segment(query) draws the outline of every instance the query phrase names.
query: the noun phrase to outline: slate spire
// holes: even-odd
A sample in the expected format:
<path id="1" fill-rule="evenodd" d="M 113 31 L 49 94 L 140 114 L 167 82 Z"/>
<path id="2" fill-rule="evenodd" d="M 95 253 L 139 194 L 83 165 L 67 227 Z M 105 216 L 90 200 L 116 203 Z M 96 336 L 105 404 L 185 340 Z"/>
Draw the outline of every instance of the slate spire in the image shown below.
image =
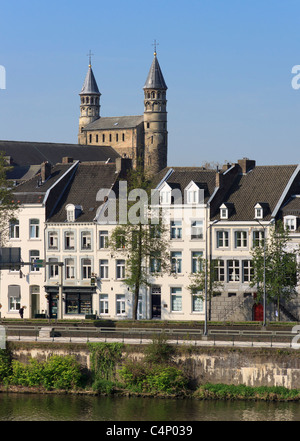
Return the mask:
<path id="1" fill-rule="evenodd" d="M 163 76 L 157 57 L 156 49 L 154 53 L 154 58 L 147 78 L 143 89 L 155 89 L 166 90 L 168 89 Z"/>

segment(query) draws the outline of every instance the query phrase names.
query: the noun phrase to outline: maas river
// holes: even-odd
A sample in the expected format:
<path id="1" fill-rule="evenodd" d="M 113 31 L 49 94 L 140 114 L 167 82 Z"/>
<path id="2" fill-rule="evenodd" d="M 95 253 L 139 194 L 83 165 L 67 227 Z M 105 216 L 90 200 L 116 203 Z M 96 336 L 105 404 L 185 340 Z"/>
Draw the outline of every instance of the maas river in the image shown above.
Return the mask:
<path id="1" fill-rule="evenodd" d="M 277 403 L 273 402 L 221 401 L 200 401 L 192 399 L 166 399 L 131 397 L 101 397 L 82 395 L 56 395 L 0 393 L 0 421 L 128 421 L 159 421 L 164 422 L 191 421 L 300 421 L 300 402 L 289 402 Z"/>

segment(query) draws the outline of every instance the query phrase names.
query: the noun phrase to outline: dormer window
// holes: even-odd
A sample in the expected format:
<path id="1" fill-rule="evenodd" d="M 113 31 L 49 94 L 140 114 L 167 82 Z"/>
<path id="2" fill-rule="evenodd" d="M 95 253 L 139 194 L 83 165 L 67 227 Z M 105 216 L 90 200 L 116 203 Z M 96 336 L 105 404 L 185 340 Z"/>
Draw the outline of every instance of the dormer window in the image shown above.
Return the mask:
<path id="1" fill-rule="evenodd" d="M 227 208 L 225 204 L 222 204 L 220 208 L 220 218 L 223 219 L 228 219 L 228 206 Z"/>
<path id="2" fill-rule="evenodd" d="M 74 222 L 82 212 L 82 208 L 83 207 L 72 204 L 68 204 L 66 207 L 67 217 L 67 221 L 70 222 Z"/>
<path id="3" fill-rule="evenodd" d="M 284 216 L 284 224 L 285 228 L 291 231 L 296 231 L 297 227 L 297 217 L 295 216 L 290 215 L 288 216 Z"/>
<path id="4" fill-rule="evenodd" d="M 169 204 L 167 205 L 171 204 L 171 187 L 166 183 L 165 182 L 160 190 L 160 204 L 164 205 Z"/>
<path id="5" fill-rule="evenodd" d="M 191 181 L 189 185 L 185 188 L 187 199 L 187 204 L 196 204 L 200 203 L 200 191 L 199 187 L 195 182 Z"/>
<path id="6" fill-rule="evenodd" d="M 264 213 L 263 214 L 263 209 L 262 205 L 258 203 L 257 205 L 256 203 L 255 210 L 255 219 L 263 219 Z"/>

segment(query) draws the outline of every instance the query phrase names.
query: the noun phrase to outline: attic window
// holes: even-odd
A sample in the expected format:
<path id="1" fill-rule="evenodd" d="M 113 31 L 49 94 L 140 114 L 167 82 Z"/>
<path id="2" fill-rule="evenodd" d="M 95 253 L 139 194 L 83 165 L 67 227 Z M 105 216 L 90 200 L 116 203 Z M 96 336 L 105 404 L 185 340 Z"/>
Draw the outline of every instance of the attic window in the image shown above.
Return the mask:
<path id="1" fill-rule="evenodd" d="M 228 209 L 223 203 L 220 208 L 220 218 L 223 219 L 228 219 Z"/>
<path id="2" fill-rule="evenodd" d="M 72 204 L 68 204 L 66 207 L 67 217 L 67 221 L 70 222 L 74 222 L 82 212 L 82 208 L 83 207 Z"/>
<path id="3" fill-rule="evenodd" d="M 189 204 L 198 203 L 199 201 L 199 191 L 194 189 L 192 189 L 188 191 L 188 202 Z"/>
<path id="4" fill-rule="evenodd" d="M 287 216 L 284 216 L 284 224 L 285 228 L 291 231 L 295 231 L 297 227 L 297 220 L 296 216 L 292 216 L 291 215 Z"/>
<path id="5" fill-rule="evenodd" d="M 263 219 L 263 208 L 261 204 L 256 204 L 255 209 L 255 219 Z"/>

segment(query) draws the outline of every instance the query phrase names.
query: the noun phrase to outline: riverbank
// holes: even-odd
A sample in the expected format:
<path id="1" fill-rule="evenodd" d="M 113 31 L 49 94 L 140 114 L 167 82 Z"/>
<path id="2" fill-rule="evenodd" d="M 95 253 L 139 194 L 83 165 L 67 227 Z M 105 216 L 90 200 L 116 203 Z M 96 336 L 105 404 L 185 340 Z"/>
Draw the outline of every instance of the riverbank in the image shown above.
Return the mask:
<path id="1" fill-rule="evenodd" d="M 257 402 L 261 401 L 266 402 L 300 402 L 300 390 L 295 389 L 291 390 L 281 387 L 251 387 L 243 385 L 206 384 L 201 386 L 194 391 L 186 391 L 176 394 L 165 394 L 160 392 L 152 393 L 141 393 L 119 388 L 115 388 L 108 393 L 89 389 L 54 389 L 50 390 L 42 387 L 28 387 L 17 385 L 12 385 L 6 386 L 0 385 L 0 393 L 13 394 L 67 395 L 90 396 L 105 396 L 143 398 L 168 399 L 175 400 L 190 399 L 198 401 L 253 401 Z"/>

